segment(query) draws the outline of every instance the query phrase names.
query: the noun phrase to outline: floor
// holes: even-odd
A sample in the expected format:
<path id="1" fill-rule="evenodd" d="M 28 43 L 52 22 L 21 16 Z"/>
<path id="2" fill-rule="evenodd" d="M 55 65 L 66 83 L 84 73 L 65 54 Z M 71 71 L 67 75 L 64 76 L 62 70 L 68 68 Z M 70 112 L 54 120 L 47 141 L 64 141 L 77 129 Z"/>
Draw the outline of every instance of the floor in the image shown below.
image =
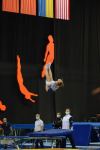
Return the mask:
<path id="1" fill-rule="evenodd" d="M 33 147 L 32 144 L 33 143 L 24 143 L 26 144 L 22 144 L 21 146 L 14 147 L 16 146 L 12 147 L 11 145 L 7 145 L 9 146 L 5 149 L 7 150 L 37 150 L 31 147 Z M 100 143 L 90 143 L 90 145 L 88 146 L 77 146 L 75 150 L 100 150 Z M 55 148 L 55 146 L 54 144 L 52 148 L 49 147 L 51 147 L 51 143 L 49 142 L 45 143 L 44 144 L 45 149 L 44 147 L 44 149 L 51 150 L 55 149 L 53 150 L 73 150 L 75 149 L 71 149 L 71 145 L 69 144 L 66 145 L 66 148 Z M 0 150 L 4 150 L 3 145 L 3 143 L 0 148 Z M 41 148 L 37 149 L 40 150 L 40 149 Z"/>

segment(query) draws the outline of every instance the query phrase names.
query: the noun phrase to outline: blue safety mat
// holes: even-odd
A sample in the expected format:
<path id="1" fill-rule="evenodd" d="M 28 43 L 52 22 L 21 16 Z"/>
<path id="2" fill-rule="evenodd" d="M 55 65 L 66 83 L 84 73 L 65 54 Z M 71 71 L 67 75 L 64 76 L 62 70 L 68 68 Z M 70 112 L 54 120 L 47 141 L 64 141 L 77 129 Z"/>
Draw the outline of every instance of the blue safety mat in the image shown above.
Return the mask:
<path id="1" fill-rule="evenodd" d="M 58 129 L 49 129 L 51 130 L 47 130 L 40 132 L 33 132 L 26 134 L 29 136 L 43 137 L 41 136 L 45 137 L 49 137 L 60 136 L 66 136 L 73 133 L 73 131 L 72 130 Z"/>

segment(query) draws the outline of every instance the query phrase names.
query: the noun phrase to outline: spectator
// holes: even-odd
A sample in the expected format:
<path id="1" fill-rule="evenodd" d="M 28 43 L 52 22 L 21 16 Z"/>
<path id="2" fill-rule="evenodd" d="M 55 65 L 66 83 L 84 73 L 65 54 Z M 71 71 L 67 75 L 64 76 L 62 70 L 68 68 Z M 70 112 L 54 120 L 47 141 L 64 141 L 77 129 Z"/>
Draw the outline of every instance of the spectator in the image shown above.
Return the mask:
<path id="1" fill-rule="evenodd" d="M 71 129 L 72 125 L 73 119 L 70 113 L 70 109 L 68 107 L 65 112 L 66 115 L 63 117 L 62 122 L 62 129 Z"/>
<path id="2" fill-rule="evenodd" d="M 72 128 L 73 118 L 71 114 L 70 115 L 71 112 L 69 108 L 68 107 L 65 111 L 65 114 L 67 114 L 63 117 L 62 122 L 62 129 L 66 129 L 71 130 Z M 69 136 L 68 134 L 66 138 L 68 138 L 72 146 L 72 148 L 75 148 L 75 145 L 72 134 L 69 134 Z M 63 145 L 66 145 L 66 141 L 63 141 Z"/>
<path id="3" fill-rule="evenodd" d="M 44 124 L 40 117 L 40 114 L 36 114 L 36 118 L 34 131 L 36 132 L 40 132 L 43 131 L 44 127 Z M 38 148 L 39 146 L 40 143 L 40 147 L 43 148 L 43 141 L 38 139 L 36 140 L 35 141 L 35 148 Z"/>
<path id="4" fill-rule="evenodd" d="M 11 126 L 9 122 L 8 124 L 7 118 L 3 118 L 3 125 L 2 123 L 1 127 L 3 131 L 3 135 L 6 136 L 7 136 L 11 135 L 12 131 L 12 127 Z M 7 149 L 8 141 L 7 139 L 6 141 L 6 137 L 3 142 L 4 148 L 5 149 Z"/>
<path id="5" fill-rule="evenodd" d="M 59 111 L 56 115 L 56 118 L 53 123 L 53 127 L 56 129 L 61 129 L 62 127 L 62 122 L 61 113 Z M 56 148 L 60 148 L 62 143 L 62 141 L 58 139 L 56 141 Z"/>
<path id="6" fill-rule="evenodd" d="M 61 129 L 62 127 L 62 122 L 61 113 L 59 111 L 56 115 L 56 118 L 53 123 L 53 127 L 56 129 Z"/>
<path id="7" fill-rule="evenodd" d="M 3 118 L 3 124 L 1 126 L 3 130 L 3 134 L 6 136 L 9 136 L 11 134 L 12 130 L 10 123 L 7 121 L 7 118 Z"/>

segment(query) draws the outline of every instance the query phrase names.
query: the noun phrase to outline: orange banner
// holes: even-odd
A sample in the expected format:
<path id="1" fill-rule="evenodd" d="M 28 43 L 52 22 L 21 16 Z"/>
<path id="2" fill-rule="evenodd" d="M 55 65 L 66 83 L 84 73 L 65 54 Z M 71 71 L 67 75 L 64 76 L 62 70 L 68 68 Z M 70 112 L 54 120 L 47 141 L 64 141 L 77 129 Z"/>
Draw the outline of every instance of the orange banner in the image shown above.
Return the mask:
<path id="1" fill-rule="evenodd" d="M 21 13 L 25 14 L 36 15 L 36 0 L 21 0 Z"/>
<path id="2" fill-rule="evenodd" d="M 45 69 L 45 65 L 48 64 L 52 64 L 54 60 L 54 40 L 52 35 L 48 35 L 48 41 L 49 41 L 46 47 L 46 49 L 44 59 L 44 63 L 45 63 L 43 67 L 42 74 L 41 72 L 41 77 L 44 78 L 45 76 L 46 70 Z"/>
<path id="3" fill-rule="evenodd" d="M 3 101 L 0 101 L 0 109 L 1 111 L 5 111 L 6 110 L 6 106 L 1 102 Z"/>
<path id="4" fill-rule="evenodd" d="M 3 11 L 14 12 L 18 13 L 19 11 L 19 0 L 3 0 L 2 3 L 2 9 Z"/>
<path id="5" fill-rule="evenodd" d="M 31 98 L 33 96 L 38 96 L 38 95 L 29 91 L 25 86 L 23 82 L 23 77 L 21 71 L 21 67 L 20 58 L 18 54 L 17 57 L 17 79 L 19 86 L 20 91 L 25 97 L 25 99 L 29 100 L 34 103 L 36 101 Z"/>

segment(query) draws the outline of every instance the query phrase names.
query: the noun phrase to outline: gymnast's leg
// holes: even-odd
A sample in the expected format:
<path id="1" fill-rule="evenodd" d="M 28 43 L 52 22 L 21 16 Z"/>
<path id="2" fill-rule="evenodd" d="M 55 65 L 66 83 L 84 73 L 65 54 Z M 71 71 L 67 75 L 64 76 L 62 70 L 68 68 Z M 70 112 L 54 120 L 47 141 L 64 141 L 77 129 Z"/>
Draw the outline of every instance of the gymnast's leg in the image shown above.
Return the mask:
<path id="1" fill-rule="evenodd" d="M 52 64 L 47 64 L 46 67 L 46 81 L 50 82 L 51 81 L 53 80 L 52 72 L 50 67 L 51 65 Z"/>

